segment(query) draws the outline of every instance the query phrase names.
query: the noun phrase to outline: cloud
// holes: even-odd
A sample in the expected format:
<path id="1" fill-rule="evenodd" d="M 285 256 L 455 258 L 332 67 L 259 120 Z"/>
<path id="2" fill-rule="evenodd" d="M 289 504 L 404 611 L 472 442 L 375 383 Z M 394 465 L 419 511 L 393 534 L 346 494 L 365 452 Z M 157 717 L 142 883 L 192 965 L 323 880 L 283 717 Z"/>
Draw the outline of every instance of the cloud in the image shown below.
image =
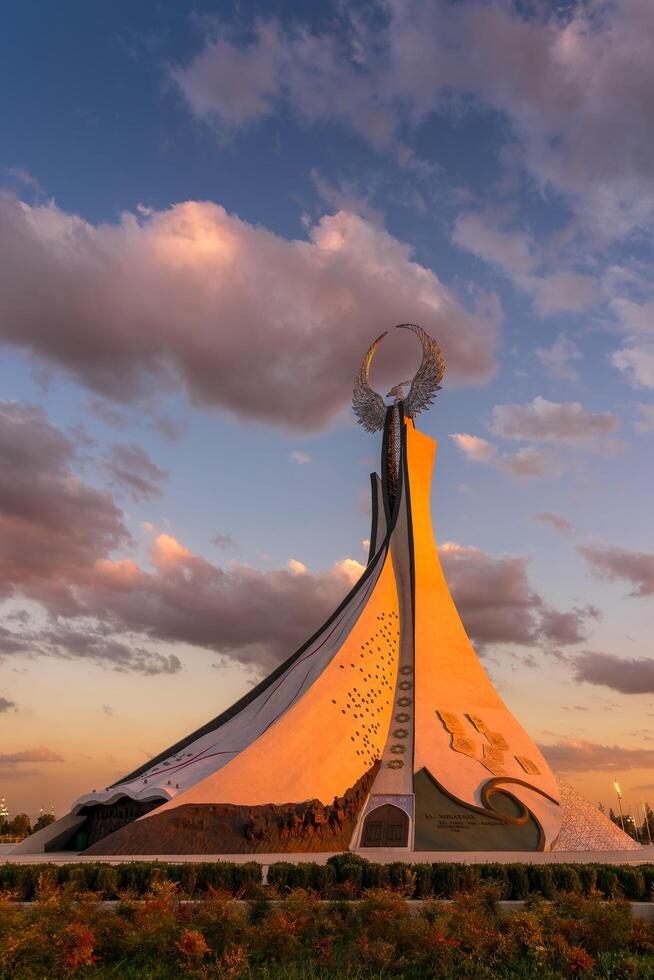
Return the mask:
<path id="1" fill-rule="evenodd" d="M 640 433 L 646 433 L 654 430 L 654 405 L 639 403 L 637 407 L 642 418 L 634 423 L 634 429 Z"/>
<path id="2" fill-rule="evenodd" d="M 255 20 L 246 38 L 237 36 L 221 23 L 210 23 L 201 50 L 185 65 L 173 68 L 172 77 L 189 109 L 200 119 L 215 124 L 223 135 L 288 109 L 305 124 L 337 123 L 357 133 L 378 149 L 397 150 L 402 130 L 423 122 L 433 111 L 448 109 L 456 92 L 505 116 L 509 135 L 534 183 L 565 197 L 581 223 L 602 242 L 626 236 L 638 228 L 650 228 L 654 217 L 654 138 L 651 122 L 651 93 L 654 80 L 651 51 L 654 40 L 654 17 L 649 0 L 617 0 L 613 3 L 578 4 L 563 10 L 543 6 L 523 11 L 514 5 L 479 2 L 452 5 L 443 0 L 410 0 L 375 7 L 376 16 L 341 13 L 329 35 L 297 23 L 287 28 L 274 18 Z"/>
<path id="3" fill-rule="evenodd" d="M 632 550 L 616 546 L 592 545 L 579 545 L 578 550 L 587 563 L 592 572 L 599 577 L 614 581 L 622 580 L 630 583 L 633 587 L 630 595 L 636 597 L 646 597 L 654 594 L 654 554 Z"/>
<path id="4" fill-rule="evenodd" d="M 69 585 L 83 570 L 92 568 L 97 558 L 131 541 L 121 514 L 110 495 L 84 484 L 72 470 L 78 449 L 72 439 L 51 425 L 43 409 L 14 402 L 0 402 L 0 598 L 12 594 L 18 582 L 26 595 L 39 599 L 48 593 L 53 606 L 57 600 L 63 609 L 74 603 Z"/>
<path id="5" fill-rule="evenodd" d="M 217 534 L 211 539 L 213 544 L 220 550 L 227 550 L 236 547 L 236 544 L 230 534 Z"/>
<path id="6" fill-rule="evenodd" d="M 577 381 L 579 376 L 577 370 L 571 363 L 584 358 L 577 344 L 572 341 L 564 334 L 560 334 L 554 343 L 550 348 L 536 348 L 535 352 L 543 367 L 546 374 L 552 377 L 573 382 Z"/>
<path id="7" fill-rule="evenodd" d="M 501 229 L 500 223 L 489 215 L 476 212 L 469 212 L 458 216 L 455 222 L 452 238 L 455 244 L 494 265 L 514 279 L 526 276 L 532 272 L 539 263 L 535 244 L 531 236 L 523 230 L 506 231 Z"/>
<path id="8" fill-rule="evenodd" d="M 498 450 L 496 445 L 480 437 L 464 433 L 455 433 L 450 436 L 460 451 L 472 462 L 486 463 L 490 465 L 495 463 L 498 457 Z"/>
<path id="9" fill-rule="evenodd" d="M 555 771 L 566 772 L 618 772 L 635 769 L 651 769 L 654 765 L 654 750 L 625 748 L 617 745 L 604 745 L 580 739 L 571 739 L 552 744 L 541 744 L 539 747 Z"/>
<path id="10" fill-rule="evenodd" d="M 333 611 L 364 570 L 363 564 L 349 557 L 325 571 L 314 572 L 293 558 L 285 568 L 262 571 L 235 561 L 223 569 L 197 555 L 171 533 L 160 533 L 151 541 L 148 564 L 142 565 L 120 553 L 131 541 L 111 497 L 88 488 L 74 476 L 75 445 L 52 426 L 43 412 L 8 402 L 0 416 L 0 463 L 0 529 L 9 523 L 12 529 L 11 548 L 1 549 L 0 578 L 6 598 L 29 598 L 39 603 L 46 618 L 36 626 L 24 617 L 0 624 L 1 655 L 45 656 L 84 660 L 114 670 L 153 674 L 173 674 L 182 668 L 177 655 L 159 652 L 158 643 L 188 644 L 213 651 L 259 670 L 270 669 L 307 639 Z M 590 610 L 556 611 L 529 583 L 527 558 L 507 556 L 496 559 L 476 549 L 450 544 L 442 548 L 444 569 L 466 626 L 479 646 L 501 643 L 550 646 L 570 645 L 582 641 Z M 10 471 L 18 489 L 12 496 L 1 480 Z"/>
<path id="11" fill-rule="evenodd" d="M 624 694 L 654 694 L 654 660 L 650 658 L 624 658 L 609 654 L 592 651 L 587 651 L 575 658 L 576 680 L 596 685 L 602 685 Z"/>
<path id="12" fill-rule="evenodd" d="M 449 384 L 485 382 L 492 374 L 501 310 L 497 296 L 478 294 L 473 312 L 466 310 L 434 273 L 413 260 L 410 246 L 347 211 L 323 218 L 308 231 L 309 239 L 290 241 L 247 223 L 211 202 L 188 202 L 144 216 L 124 214 L 117 225 L 93 225 L 50 204 L 32 208 L 6 195 L 0 197 L 0 341 L 25 349 L 42 362 L 63 368 L 95 395 L 125 404 L 181 384 L 196 404 L 223 409 L 243 418 L 300 431 L 320 430 L 349 403 L 352 378 L 371 339 L 382 325 L 414 320 L 436 335 L 447 359 Z M 402 370 L 413 361 L 417 352 L 407 344 Z"/>
<path id="13" fill-rule="evenodd" d="M 167 473 L 154 464 L 145 449 L 133 444 L 113 444 L 104 460 L 106 470 L 113 484 L 124 490 L 135 500 L 147 500 L 161 494 L 160 484 L 167 478 Z"/>
<path id="14" fill-rule="evenodd" d="M 60 621 L 39 627 L 10 630 L 0 625 L 0 657 L 20 654 L 29 657 L 53 657 L 69 661 L 80 660 L 122 673 L 128 672 L 151 676 L 158 674 L 171 674 L 179 672 L 182 668 L 179 658 L 173 654 L 163 654 L 156 650 L 148 649 L 143 637 L 133 636 L 114 636 L 114 630 L 109 622 L 100 622 L 98 618 L 103 616 L 102 610 L 96 610 L 94 618 L 86 620 L 79 617 L 74 620 Z M 46 598 L 43 608 L 48 609 Z"/>
<path id="15" fill-rule="evenodd" d="M 242 663 L 270 669 L 307 639 L 333 611 L 362 572 L 364 566 L 350 559 L 338 562 L 327 572 L 312 573 L 302 562 L 290 559 L 286 568 L 261 571 L 232 561 L 227 569 L 220 568 L 195 555 L 169 535 L 159 535 L 151 551 L 153 571 L 137 568 L 129 576 L 115 575 L 110 561 L 97 567 L 97 574 L 77 596 L 89 615 L 103 614 L 112 626 L 146 638 L 191 644 L 225 654 Z"/>
<path id="16" fill-rule="evenodd" d="M 572 526 L 569 520 L 562 516 L 551 512 L 543 512 L 532 515 L 533 519 L 549 525 L 559 531 L 566 534 L 571 532 Z"/>
<path id="17" fill-rule="evenodd" d="M 544 317 L 583 309 L 597 300 L 598 292 L 595 280 L 588 275 L 568 270 L 547 270 L 542 249 L 537 246 L 531 235 L 523 230 L 507 230 L 503 228 L 501 216 L 471 212 L 457 216 L 452 235 L 454 243 L 494 266 L 506 275 L 517 289 L 530 296 L 537 312 Z"/>
<path id="18" fill-rule="evenodd" d="M 45 190 L 37 178 L 32 175 L 25 168 L 19 167 L 7 167 L 3 170 L 9 178 L 31 191 L 37 196 L 45 195 Z"/>
<path id="19" fill-rule="evenodd" d="M 0 753 L 0 765 L 15 765 L 25 763 L 55 763 L 64 761 L 60 754 L 45 746 L 41 746 L 33 749 L 11 753 Z"/>
<path id="20" fill-rule="evenodd" d="M 313 462 L 313 456 L 308 453 L 296 450 L 292 450 L 289 455 L 291 460 L 301 465 L 309 464 Z"/>
<path id="21" fill-rule="evenodd" d="M 559 474 L 559 464 L 552 454 L 532 446 L 527 446 L 513 453 L 503 454 L 502 459 L 503 468 L 514 476 L 530 478 L 540 478 Z"/>
<path id="22" fill-rule="evenodd" d="M 457 446 L 471 462 L 482 463 L 519 478 L 539 478 L 557 474 L 560 469 L 558 461 L 549 453 L 532 446 L 525 447 L 513 453 L 500 453 L 496 445 L 482 438 L 464 433 L 456 433 L 451 436 Z"/>
<path id="23" fill-rule="evenodd" d="M 0 714 L 6 713 L 17 709 L 17 706 L 15 702 L 5 697 L 0 696 Z"/>
<path id="24" fill-rule="evenodd" d="M 566 646 L 582 642 L 585 636 L 585 623 L 590 618 L 595 618 L 597 612 L 591 607 L 560 612 L 551 607 L 531 584 L 528 575 L 529 558 L 514 556 L 493 557 L 473 547 L 466 547 L 450 542 L 440 547 L 440 554 L 445 574 L 456 604 L 469 635 L 479 647 L 497 644 L 514 644 L 526 646 Z"/>
<path id="25" fill-rule="evenodd" d="M 640 388 L 654 389 L 654 344 L 633 342 L 615 351 L 610 356 L 611 363 L 624 374 L 633 387 Z"/>
<path id="26" fill-rule="evenodd" d="M 619 419 L 610 412 L 594 413 L 585 411 L 579 402 L 555 403 L 538 396 L 528 405 L 514 404 L 495 406 L 490 429 L 494 434 L 505 438 L 531 440 L 590 449 L 601 450 L 615 441 L 608 438 L 619 429 Z"/>
<path id="27" fill-rule="evenodd" d="M 120 411 L 110 402 L 96 396 L 90 396 L 87 400 L 87 405 L 88 411 L 107 426 L 118 431 L 124 431 L 128 425 L 128 419 L 126 415 Z"/>

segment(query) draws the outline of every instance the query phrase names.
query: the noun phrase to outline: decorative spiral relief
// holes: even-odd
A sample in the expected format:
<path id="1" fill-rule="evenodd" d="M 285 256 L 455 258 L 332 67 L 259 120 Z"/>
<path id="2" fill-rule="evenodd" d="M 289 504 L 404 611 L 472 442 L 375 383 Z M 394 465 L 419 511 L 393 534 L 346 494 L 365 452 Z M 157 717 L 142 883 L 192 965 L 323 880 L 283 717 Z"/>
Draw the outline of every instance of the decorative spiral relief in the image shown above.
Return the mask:
<path id="1" fill-rule="evenodd" d="M 406 697 L 400 697 L 397 702 L 398 706 L 402 707 L 406 707 L 410 706 L 412 702 L 410 698 Z"/>
<path id="2" fill-rule="evenodd" d="M 410 665 L 407 665 L 400 667 L 400 673 L 404 675 L 408 675 L 413 673 L 413 669 Z"/>
<path id="3" fill-rule="evenodd" d="M 387 762 L 387 767 L 393 769 L 398 769 L 404 767 L 404 761 L 399 759 L 393 759 Z"/>
<path id="4" fill-rule="evenodd" d="M 407 729 L 401 728 L 393 730 L 393 737 L 399 739 L 403 739 L 407 737 L 409 733 Z"/>
<path id="5" fill-rule="evenodd" d="M 394 754 L 402 754 L 406 751 L 406 747 L 401 744 L 393 744 L 391 747 L 391 752 Z"/>
<path id="6" fill-rule="evenodd" d="M 401 712 L 394 716 L 396 721 L 403 724 L 407 723 L 410 719 L 410 715 L 404 712 Z"/>
<path id="7" fill-rule="evenodd" d="M 411 682 L 405 681 L 403 681 L 398 685 L 400 690 L 411 690 L 412 686 Z"/>

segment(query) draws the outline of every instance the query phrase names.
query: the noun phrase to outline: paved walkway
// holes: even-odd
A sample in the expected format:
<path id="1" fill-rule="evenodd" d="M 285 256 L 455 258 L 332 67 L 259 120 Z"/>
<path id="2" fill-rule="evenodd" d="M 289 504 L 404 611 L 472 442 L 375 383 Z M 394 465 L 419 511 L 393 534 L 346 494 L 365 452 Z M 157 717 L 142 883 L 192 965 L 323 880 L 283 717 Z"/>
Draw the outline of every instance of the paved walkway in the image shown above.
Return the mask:
<path id="1" fill-rule="evenodd" d="M 576 852 L 409 852 L 405 849 L 367 848 L 356 852 L 372 862 L 388 863 L 395 862 L 420 863 L 448 862 L 473 864 L 482 863 L 528 863 L 535 864 L 558 863 L 579 863 L 628 864 L 654 863 L 654 847 L 643 846 L 640 851 L 603 852 L 599 851 Z M 271 864 L 282 861 L 295 863 L 304 862 L 326 863 L 332 853 L 283 853 L 192 855 L 127 855 L 87 856 L 70 851 L 41 854 L 27 854 L 11 855 L 12 845 L 0 845 L 0 863 L 35 864 L 41 863 L 102 862 L 114 864 L 138 861 L 176 863 L 200 863 L 222 861 L 237 863 L 255 861 L 266 868 Z"/>

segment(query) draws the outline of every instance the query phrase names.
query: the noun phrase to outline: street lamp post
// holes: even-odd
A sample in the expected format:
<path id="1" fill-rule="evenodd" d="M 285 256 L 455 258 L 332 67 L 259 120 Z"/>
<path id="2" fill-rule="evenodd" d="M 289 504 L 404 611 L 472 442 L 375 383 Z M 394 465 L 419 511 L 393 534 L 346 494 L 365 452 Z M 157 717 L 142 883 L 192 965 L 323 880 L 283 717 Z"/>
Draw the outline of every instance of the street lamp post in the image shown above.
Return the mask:
<path id="1" fill-rule="evenodd" d="M 648 809 L 644 801 L 641 798 L 641 805 L 643 812 L 644 818 L 644 822 L 650 846 L 652 846 L 652 839 L 649 818 Z"/>
<path id="2" fill-rule="evenodd" d="M 622 802 L 622 796 L 621 789 L 619 783 L 615 780 L 614 786 L 618 799 L 620 816 L 621 824 L 623 832 L 625 832 L 624 818 L 623 814 L 621 800 Z"/>

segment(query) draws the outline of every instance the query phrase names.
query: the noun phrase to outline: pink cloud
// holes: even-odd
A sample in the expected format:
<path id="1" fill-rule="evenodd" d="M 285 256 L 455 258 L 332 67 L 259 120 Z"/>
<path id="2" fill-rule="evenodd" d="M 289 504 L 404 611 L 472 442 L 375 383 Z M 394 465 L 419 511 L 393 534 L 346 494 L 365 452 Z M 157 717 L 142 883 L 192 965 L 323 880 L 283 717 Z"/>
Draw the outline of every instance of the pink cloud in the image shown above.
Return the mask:
<path id="1" fill-rule="evenodd" d="M 349 403 L 352 377 L 371 338 L 383 326 L 414 319 L 439 338 L 448 363 L 448 383 L 479 383 L 491 377 L 501 309 L 497 297 L 479 295 L 476 310 L 468 312 L 433 272 L 413 260 L 410 247 L 383 230 L 346 211 L 324 218 L 309 230 L 309 240 L 288 241 L 260 227 L 252 226 L 210 202 L 188 202 L 138 218 L 126 213 L 118 225 L 92 225 L 51 205 L 32 208 L 5 195 L 0 198 L 0 339 L 29 351 L 43 362 L 63 368 L 95 393 L 126 403 L 156 389 L 184 386 L 194 402 L 274 425 L 308 431 L 322 428 Z M 397 366 L 400 370 L 413 363 L 415 351 L 408 345 Z"/>
<path id="2" fill-rule="evenodd" d="M 457 446 L 470 461 L 484 464 L 518 478 L 541 478 L 558 474 L 560 470 L 560 463 L 552 454 L 532 446 L 526 446 L 513 453 L 500 453 L 496 445 L 482 438 L 464 433 L 458 433 L 451 436 Z"/>
<path id="3" fill-rule="evenodd" d="M 642 552 L 617 546 L 591 545 L 579 545 L 578 550 L 587 563 L 592 572 L 598 576 L 613 581 L 620 580 L 628 582 L 634 587 L 630 594 L 636 597 L 645 597 L 654 594 L 654 553 Z"/>
<path id="4" fill-rule="evenodd" d="M 569 533 L 572 529 L 572 525 L 568 519 L 558 514 L 551 512 L 542 512 L 533 515 L 534 520 L 537 520 L 543 523 L 549 524 L 550 526 L 563 533 Z"/>
<path id="5" fill-rule="evenodd" d="M 133 444 L 114 444 L 108 452 L 105 458 L 105 467 L 112 484 L 128 493 L 135 500 L 147 500 L 161 493 L 160 485 L 167 478 L 167 473 L 156 465 L 143 448 Z"/>
<path id="6" fill-rule="evenodd" d="M 610 412 L 595 413 L 586 411 L 579 402 L 554 403 L 541 396 L 537 396 L 531 403 L 524 405 L 514 404 L 495 406 L 490 429 L 494 434 L 510 439 L 525 439 L 604 450 L 607 444 L 615 441 L 608 438 L 619 429 L 619 419 Z"/>
<path id="7" fill-rule="evenodd" d="M 482 438 L 465 433 L 456 433 L 451 435 L 451 437 L 457 446 L 471 462 L 478 462 L 490 464 L 494 464 L 498 456 L 497 446 Z"/>
<path id="8" fill-rule="evenodd" d="M 554 769 L 561 772 L 618 772 L 635 769 L 651 769 L 654 764 L 654 750 L 628 748 L 616 745 L 605 745 L 580 739 L 571 739 L 552 744 L 541 744 L 540 749 Z"/>
<path id="9" fill-rule="evenodd" d="M 562 613 L 551 607 L 529 581 L 528 573 L 529 559 L 517 556 L 495 558 L 476 548 L 464 547 L 450 542 L 441 547 L 440 552 L 447 580 L 464 623 L 472 639 L 481 647 L 494 644 L 514 644 L 526 646 L 566 646 L 582 642 L 585 636 L 584 624 L 590 618 L 595 618 L 597 612 L 590 607 Z"/>
<path id="10" fill-rule="evenodd" d="M 573 382 L 578 380 L 578 373 L 572 362 L 581 360 L 583 356 L 578 346 L 563 334 L 560 334 L 550 348 L 537 348 L 535 352 L 545 371 L 549 376 Z"/>
<path id="11" fill-rule="evenodd" d="M 10 753 L 0 753 L 0 765 L 12 765 L 24 763 L 43 763 L 64 762 L 63 758 L 56 752 L 44 746 L 33 749 Z"/>
<path id="12" fill-rule="evenodd" d="M 340 122 L 380 149 L 397 148 L 400 125 L 417 124 L 441 106 L 452 91 L 472 95 L 507 119 L 523 163 L 537 183 L 567 197 L 579 220 L 601 240 L 606 242 L 652 224 L 654 217 L 654 139 L 651 123 L 651 93 L 654 83 L 651 51 L 654 40 L 654 17 L 650 0 L 618 0 L 610 4 L 578 4 L 563 12 L 543 6 L 526 14 L 512 5 L 475 2 L 452 4 L 430 0 L 409 0 L 384 7 L 384 17 L 364 19 L 352 15 L 341 18 L 342 35 L 315 32 L 303 24 L 286 28 L 274 19 L 255 21 L 250 42 L 239 45 L 224 25 L 210 25 L 202 50 L 186 65 L 173 70 L 172 77 L 190 110 L 204 120 L 216 122 L 223 134 L 287 107 L 306 123 Z"/>
<path id="13" fill-rule="evenodd" d="M 178 656 L 160 651 L 160 642 L 189 644 L 215 651 L 256 669 L 270 669 L 300 645 L 329 616 L 363 572 L 364 565 L 348 557 L 317 573 L 292 558 L 285 568 L 262 571 L 236 561 L 222 568 L 194 553 L 171 533 L 159 533 L 150 545 L 150 564 L 142 566 L 120 552 L 132 542 L 112 498 L 83 484 L 74 473 L 75 444 L 55 428 L 41 410 L 6 402 L 0 413 L 0 585 L 5 598 L 34 600 L 40 605 L 46 620 L 38 625 L 26 614 L 0 624 L 0 655 L 46 656 L 85 660 L 113 670 L 153 674 L 173 674 L 182 668 Z M 529 582 L 527 558 L 506 556 L 496 559 L 477 549 L 450 543 L 442 547 L 443 566 L 461 615 L 474 640 L 481 646 L 506 643 L 548 647 L 580 643 L 591 610 L 555 611 Z M 8 471 L 12 479 L 1 482 Z"/>

